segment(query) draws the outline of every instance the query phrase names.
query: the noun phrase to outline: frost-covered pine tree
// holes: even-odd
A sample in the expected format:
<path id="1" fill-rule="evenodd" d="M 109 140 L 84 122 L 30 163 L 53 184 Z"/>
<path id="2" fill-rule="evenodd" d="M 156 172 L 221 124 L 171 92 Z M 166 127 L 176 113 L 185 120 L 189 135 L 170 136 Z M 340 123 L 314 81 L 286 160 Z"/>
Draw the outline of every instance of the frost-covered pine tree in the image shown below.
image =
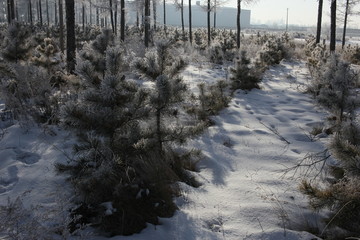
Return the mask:
<path id="1" fill-rule="evenodd" d="M 18 22 L 13 22 L 8 26 L 7 33 L 4 44 L 4 49 L 2 50 L 2 54 L 4 58 L 10 61 L 14 61 L 16 62 L 19 60 L 23 60 L 27 59 L 29 51 L 31 50 L 32 46 L 31 47 L 31 42 L 29 39 L 31 31 L 30 32 L 29 26 L 26 26 Z"/>
<path id="2" fill-rule="evenodd" d="M 321 85 L 317 97 L 316 97 L 319 103 L 329 109 L 336 116 L 338 121 L 341 122 L 344 120 L 344 116 L 345 112 L 349 117 L 352 117 L 353 111 L 359 106 L 359 102 L 356 97 L 356 93 L 354 89 L 355 84 L 357 77 L 355 73 L 351 68 L 349 63 L 341 61 L 337 55 L 332 54 L 329 60 L 324 68 L 320 77 Z"/>
<path id="3" fill-rule="evenodd" d="M 55 66 L 59 64 L 62 60 L 61 54 L 59 50 L 53 40 L 53 39 L 49 38 L 45 38 L 43 43 L 35 48 L 35 53 L 31 60 L 36 64 L 36 65 L 41 66 L 47 69 L 48 73 L 54 72 L 55 68 Z"/>
<path id="4" fill-rule="evenodd" d="M 80 57 L 85 60 L 87 60 L 93 65 L 95 70 L 101 74 L 105 74 L 106 68 L 106 51 L 108 47 L 113 47 L 114 45 L 114 36 L 111 30 L 109 29 L 104 29 L 101 34 L 98 35 L 94 41 L 88 44 L 85 44 L 83 48 L 80 52 Z"/>
<path id="5" fill-rule="evenodd" d="M 237 58 L 235 61 L 235 66 L 234 68 L 230 68 L 230 73 L 231 87 L 233 90 L 240 89 L 246 90 L 250 90 L 254 88 L 259 88 L 259 83 L 261 79 L 258 73 L 253 69 L 249 66 L 251 62 L 249 58 L 247 58 L 246 53 L 245 51 L 242 51 L 240 55 L 240 59 Z"/>
<path id="6" fill-rule="evenodd" d="M 153 48 L 147 51 L 144 58 L 140 58 L 134 61 L 134 67 L 143 77 L 148 78 L 152 80 L 156 80 L 160 75 L 165 75 L 171 78 L 177 75 L 180 71 L 184 69 L 187 65 L 185 61 L 182 57 L 176 56 L 177 53 L 171 45 L 171 42 L 164 40 L 160 40 L 155 44 L 155 48 Z"/>

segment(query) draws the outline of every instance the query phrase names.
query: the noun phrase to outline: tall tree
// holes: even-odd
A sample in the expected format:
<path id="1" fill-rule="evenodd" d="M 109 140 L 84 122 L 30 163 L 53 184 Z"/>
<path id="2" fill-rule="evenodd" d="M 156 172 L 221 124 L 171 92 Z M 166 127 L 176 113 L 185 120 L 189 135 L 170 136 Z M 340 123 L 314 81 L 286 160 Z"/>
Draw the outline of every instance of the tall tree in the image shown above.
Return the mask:
<path id="1" fill-rule="evenodd" d="M 154 29 L 155 31 L 156 29 L 157 15 L 157 0 L 153 0 L 152 3 L 153 1 L 153 17 L 154 25 L 153 23 Z"/>
<path id="2" fill-rule="evenodd" d="M 237 0 L 237 22 L 236 20 L 237 28 L 237 48 L 240 49 L 240 39 L 241 25 L 241 21 L 240 23 L 241 17 L 240 19 L 241 15 L 241 1 L 243 0 Z"/>
<path id="3" fill-rule="evenodd" d="M 15 5 L 14 0 L 7 0 L 7 8 L 8 18 L 8 22 L 9 24 L 13 22 L 15 19 Z"/>
<path id="4" fill-rule="evenodd" d="M 175 0 L 175 3 L 174 1 L 176 8 L 180 10 L 181 18 L 182 33 L 183 37 L 185 35 L 184 20 L 184 0 Z"/>
<path id="5" fill-rule="evenodd" d="M 65 0 L 66 14 L 66 19 L 67 39 L 67 52 L 66 50 L 67 56 L 67 69 L 69 73 L 73 73 L 75 71 L 76 59 L 76 53 L 75 32 L 75 5 L 74 0 Z"/>
<path id="6" fill-rule="evenodd" d="M 47 22 L 47 26 L 51 25 L 50 24 L 49 9 L 49 7 L 48 0 L 46 0 L 46 10 Z"/>
<path id="7" fill-rule="evenodd" d="M 59 27 L 60 31 L 59 29 L 60 46 L 61 52 L 64 53 L 64 31 L 63 14 L 63 0 L 58 0 L 59 10 L 59 21 L 60 29 Z"/>
<path id="8" fill-rule="evenodd" d="M 331 0 L 331 16 L 330 33 L 330 52 L 335 52 L 336 44 L 336 9 L 337 1 L 335 0 Z"/>
<path id="9" fill-rule="evenodd" d="M 320 41 L 321 36 L 321 32 L 322 18 L 323 0 L 317 0 L 319 1 L 318 8 L 318 13 L 317 26 L 316 43 L 318 44 Z"/>
<path id="10" fill-rule="evenodd" d="M 343 31 L 342 42 L 342 49 L 344 48 L 345 42 L 346 31 L 348 18 L 349 10 L 349 0 L 346 0 L 345 12 L 344 21 Z"/>
<path id="11" fill-rule="evenodd" d="M 210 21 L 211 17 L 210 19 L 211 9 L 211 0 L 207 0 L 207 38 L 208 46 L 210 46 L 211 40 L 211 25 Z"/>
<path id="12" fill-rule="evenodd" d="M 191 0 L 189 0 L 189 39 L 191 45 L 192 43 L 192 11 Z"/>
<path id="13" fill-rule="evenodd" d="M 145 0 L 145 34 L 144 39 L 145 43 L 145 47 L 148 47 L 149 45 L 149 39 L 150 35 L 149 37 L 150 25 L 150 0 Z"/>
<path id="14" fill-rule="evenodd" d="M 123 42 L 125 39 L 125 0 L 121 0 L 120 4 L 121 10 L 121 15 L 120 32 L 120 37 Z"/>
<path id="15" fill-rule="evenodd" d="M 166 34 L 166 0 L 163 0 L 163 18 L 164 30 Z"/>
<path id="16" fill-rule="evenodd" d="M 38 12 L 39 16 L 40 26 L 44 25 L 43 24 L 42 9 L 42 7 L 41 0 L 38 0 Z"/>
<path id="17" fill-rule="evenodd" d="M 54 10 L 55 14 L 54 19 L 55 25 L 58 25 L 58 15 L 57 4 L 56 0 L 55 0 L 54 5 Z"/>
<path id="18" fill-rule="evenodd" d="M 114 34 L 115 32 L 114 20 L 113 11 L 113 1 L 111 0 L 109 0 L 109 4 L 110 16 L 112 31 Z"/>
<path id="19" fill-rule="evenodd" d="M 29 0 L 28 6 L 29 10 L 28 8 L 29 14 L 29 21 L 32 26 L 33 24 L 33 15 L 32 8 L 32 4 L 31 0 Z"/>

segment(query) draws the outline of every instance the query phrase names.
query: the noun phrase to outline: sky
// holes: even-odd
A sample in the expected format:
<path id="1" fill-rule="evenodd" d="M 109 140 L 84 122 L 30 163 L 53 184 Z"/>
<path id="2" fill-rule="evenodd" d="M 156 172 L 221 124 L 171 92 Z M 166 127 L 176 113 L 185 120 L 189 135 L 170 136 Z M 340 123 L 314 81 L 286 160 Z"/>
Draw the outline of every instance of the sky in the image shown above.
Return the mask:
<path id="1" fill-rule="evenodd" d="M 310 26 L 315 26 L 317 22 L 318 0 L 256 0 L 255 3 L 247 4 L 243 4 L 242 8 L 251 10 L 251 24 L 273 24 L 284 25 L 286 22 L 287 9 L 289 9 L 289 24 L 295 25 Z M 330 23 L 330 5 L 328 0 L 325 0 L 323 8 L 323 23 Z M 351 17 L 352 21 L 348 22 L 350 27 L 360 27 L 360 23 L 359 18 Z M 227 0 L 226 6 L 232 7 L 236 7 L 237 0 Z"/>

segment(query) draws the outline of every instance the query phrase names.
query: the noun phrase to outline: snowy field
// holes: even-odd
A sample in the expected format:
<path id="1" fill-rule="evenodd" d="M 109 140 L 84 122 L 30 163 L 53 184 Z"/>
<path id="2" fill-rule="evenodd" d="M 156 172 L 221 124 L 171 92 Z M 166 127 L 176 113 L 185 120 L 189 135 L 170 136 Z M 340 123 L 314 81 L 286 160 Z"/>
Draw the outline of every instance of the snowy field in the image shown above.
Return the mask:
<path id="1" fill-rule="evenodd" d="M 310 96 L 303 93 L 304 87 L 310 79 L 305 63 L 283 61 L 279 65 L 271 67 L 264 75 L 260 90 L 245 92 L 240 90 L 235 93 L 229 107 L 213 118 L 215 125 L 209 128 L 199 137 L 188 142 L 189 148 L 201 149 L 205 157 L 198 164 L 199 173 L 195 173 L 196 177 L 202 184 L 199 188 L 192 188 L 183 184 L 181 196 L 175 200 L 180 208 L 173 218 L 161 219 L 161 225 L 157 226 L 150 225 L 140 233 L 128 237 L 117 236 L 110 239 L 117 240 L 128 239 L 135 240 L 155 239 L 160 240 L 205 240 L 225 239 L 229 240 L 250 239 L 276 240 L 319 239 L 308 233 L 289 229 L 297 229 L 305 223 L 314 221 L 314 217 L 308 207 L 308 200 L 298 190 L 302 172 L 284 174 L 284 170 L 295 165 L 309 153 L 321 152 L 325 149 L 326 135 L 312 136 L 308 133 L 315 127 L 319 127 L 324 122 L 325 112 L 315 106 L 315 102 Z M 67 221 L 64 217 L 71 196 L 70 187 L 63 175 L 56 175 L 54 168 L 54 162 L 66 162 L 71 155 L 71 149 L 74 139 L 72 135 L 58 128 L 40 129 L 34 126 L 23 128 L 18 125 L 14 125 L 8 128 L 0 130 L 0 205 L 7 205 L 9 200 L 21 199 L 25 209 L 44 226 L 50 227 L 65 225 Z M 205 82 L 214 82 L 219 79 L 227 79 L 225 68 L 213 69 L 209 66 L 190 65 L 183 73 L 184 79 L 195 92 L 198 83 Z M 90 233 L 84 233 L 83 239 L 103 239 Z"/>

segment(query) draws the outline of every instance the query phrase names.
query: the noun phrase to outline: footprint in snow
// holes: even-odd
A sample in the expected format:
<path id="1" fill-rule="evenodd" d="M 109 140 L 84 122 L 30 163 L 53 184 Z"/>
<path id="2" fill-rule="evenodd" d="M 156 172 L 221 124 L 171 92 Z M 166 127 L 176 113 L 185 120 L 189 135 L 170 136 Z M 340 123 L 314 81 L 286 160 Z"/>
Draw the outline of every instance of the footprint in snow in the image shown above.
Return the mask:
<path id="1" fill-rule="evenodd" d="M 15 166 L 11 166 L 9 167 L 1 170 L 0 173 L 0 194 L 10 191 L 15 185 L 18 181 L 18 175 L 17 177 L 18 172 L 18 168 Z"/>
<path id="2" fill-rule="evenodd" d="M 39 161 L 41 156 L 35 153 L 28 152 L 22 151 L 18 149 L 17 149 L 13 151 L 17 154 L 16 159 L 17 160 L 26 164 L 33 164 Z"/>

